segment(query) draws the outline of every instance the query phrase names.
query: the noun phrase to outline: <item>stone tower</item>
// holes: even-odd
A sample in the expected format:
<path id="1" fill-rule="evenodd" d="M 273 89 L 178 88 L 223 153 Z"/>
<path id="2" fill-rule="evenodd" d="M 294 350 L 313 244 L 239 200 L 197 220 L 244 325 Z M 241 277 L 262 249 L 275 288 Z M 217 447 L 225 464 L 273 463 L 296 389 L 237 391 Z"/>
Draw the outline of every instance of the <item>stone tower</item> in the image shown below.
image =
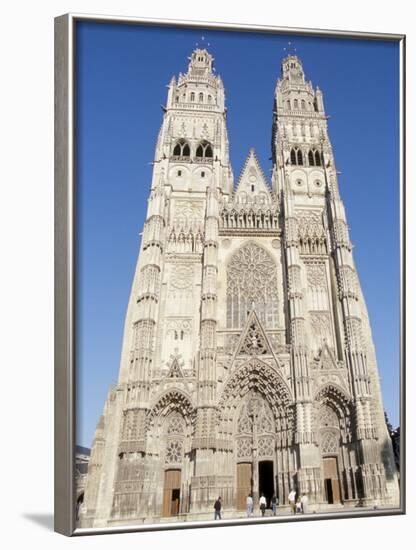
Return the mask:
<path id="1" fill-rule="evenodd" d="M 140 251 L 127 310 L 118 385 L 111 388 L 94 438 L 80 526 L 98 527 L 180 519 L 211 519 L 214 500 L 220 495 L 228 517 L 242 515 L 249 492 L 257 503 L 262 492 L 269 502 L 274 492 L 283 507 L 292 488 L 307 495 L 317 510 L 358 504 L 398 506 L 398 487 L 390 440 L 386 428 L 370 325 L 353 259 L 344 208 L 339 194 L 334 157 L 328 135 L 322 93 L 305 79 L 300 59 L 292 54 L 285 58 L 275 92 L 272 140 L 273 163 L 272 182 L 268 182 L 252 149 L 235 187 L 229 157 L 223 80 L 213 72 L 213 58 L 204 48 L 193 51 L 187 73 L 171 80 L 155 152 L 153 177 Z"/>

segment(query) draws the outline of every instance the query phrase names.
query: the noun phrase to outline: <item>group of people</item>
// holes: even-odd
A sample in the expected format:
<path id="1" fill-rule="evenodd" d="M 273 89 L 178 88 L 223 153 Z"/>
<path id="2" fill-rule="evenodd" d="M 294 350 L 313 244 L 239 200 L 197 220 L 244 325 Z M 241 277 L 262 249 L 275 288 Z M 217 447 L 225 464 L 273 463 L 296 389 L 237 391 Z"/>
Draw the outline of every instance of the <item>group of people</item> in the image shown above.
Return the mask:
<path id="1" fill-rule="evenodd" d="M 253 514 L 254 504 L 252 494 L 248 494 L 246 501 L 246 509 L 247 517 L 251 517 Z M 265 512 L 267 507 L 267 502 L 266 498 L 262 492 L 259 502 L 259 507 L 263 518 L 265 516 Z M 277 513 L 278 500 L 275 494 L 272 495 L 271 502 L 272 513 L 275 517 Z"/>
<path id="2" fill-rule="evenodd" d="M 288 495 L 289 504 L 292 510 L 293 514 L 299 513 L 304 514 L 308 512 L 308 497 L 304 492 L 301 496 L 299 495 L 298 497 L 296 492 L 293 488 Z"/>
<path id="3" fill-rule="evenodd" d="M 308 496 L 304 493 L 298 496 L 296 492 L 293 488 L 288 495 L 289 504 L 294 515 L 298 513 L 305 514 L 308 510 Z M 252 495 L 248 494 L 246 501 L 246 511 L 247 517 L 251 517 L 253 515 L 254 503 Z M 214 513 L 214 520 L 221 519 L 221 510 L 222 506 L 221 497 L 220 495 L 214 504 L 215 515 Z M 263 518 L 265 516 L 265 512 L 267 508 L 267 501 L 265 495 L 262 493 L 259 500 L 259 507 Z M 279 504 L 278 499 L 274 493 L 271 499 L 272 514 L 276 517 L 278 504 Z"/>

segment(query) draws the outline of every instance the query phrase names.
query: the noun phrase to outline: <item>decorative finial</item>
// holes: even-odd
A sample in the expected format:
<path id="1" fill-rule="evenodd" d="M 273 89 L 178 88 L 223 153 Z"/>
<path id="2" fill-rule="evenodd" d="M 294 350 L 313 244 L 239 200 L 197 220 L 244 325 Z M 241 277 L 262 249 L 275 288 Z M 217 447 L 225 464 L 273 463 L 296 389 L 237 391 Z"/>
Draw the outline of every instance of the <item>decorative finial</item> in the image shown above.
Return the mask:
<path id="1" fill-rule="evenodd" d="M 205 36 L 201 35 L 203 36 L 201 36 L 202 46 L 206 46 L 205 45 L 209 47 L 211 44 L 209 42 L 205 42 Z M 197 42 L 194 44 L 198 47 L 199 46 L 199 42 Z"/>
<path id="2" fill-rule="evenodd" d="M 284 48 L 284 51 L 287 52 L 287 55 L 295 55 L 297 50 L 296 49 L 291 41 L 288 41 L 288 43 L 287 47 Z"/>

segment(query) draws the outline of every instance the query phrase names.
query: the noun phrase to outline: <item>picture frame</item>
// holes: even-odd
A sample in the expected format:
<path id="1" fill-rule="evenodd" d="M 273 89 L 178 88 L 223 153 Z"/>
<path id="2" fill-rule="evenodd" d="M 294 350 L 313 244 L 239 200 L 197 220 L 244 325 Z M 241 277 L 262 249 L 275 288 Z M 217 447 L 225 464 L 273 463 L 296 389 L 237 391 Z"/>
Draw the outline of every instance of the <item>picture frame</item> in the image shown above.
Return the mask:
<path id="1" fill-rule="evenodd" d="M 165 29 L 191 29 L 203 32 L 216 31 L 247 33 L 247 38 L 254 33 L 295 37 L 333 37 L 398 43 L 400 50 L 400 90 L 401 184 L 400 188 L 402 201 L 401 208 L 401 266 L 404 267 L 404 119 L 404 85 L 405 35 L 346 32 L 260 26 L 251 26 L 182 21 L 154 20 L 147 19 L 69 14 L 55 19 L 55 278 L 57 291 L 55 295 L 55 530 L 68 536 L 101 533 L 210 526 L 214 523 L 205 519 L 190 521 L 132 524 L 85 528 L 76 528 L 77 498 L 75 479 L 76 468 L 77 364 L 77 297 L 76 274 L 77 267 L 76 244 L 80 237 L 77 225 L 77 195 L 80 183 L 76 181 L 77 167 L 77 153 L 76 132 L 78 128 L 76 87 L 77 79 L 76 65 L 77 27 L 82 23 L 115 24 L 126 29 L 153 28 L 161 32 Z M 400 437 L 400 504 L 392 508 L 371 509 L 371 512 L 351 509 L 346 512 L 322 512 L 300 518 L 286 516 L 276 519 L 272 517 L 243 519 L 235 517 L 221 521 L 221 525 L 238 525 L 280 521 L 318 520 L 322 518 L 401 514 L 405 512 L 405 472 L 404 455 L 405 443 L 402 430 Z M 400 317 L 401 321 L 400 382 L 400 426 L 405 427 L 405 412 L 404 391 L 405 377 L 403 348 L 404 334 L 404 314 L 402 301 Z M 404 294 L 404 280 L 401 274 L 401 293 Z"/>

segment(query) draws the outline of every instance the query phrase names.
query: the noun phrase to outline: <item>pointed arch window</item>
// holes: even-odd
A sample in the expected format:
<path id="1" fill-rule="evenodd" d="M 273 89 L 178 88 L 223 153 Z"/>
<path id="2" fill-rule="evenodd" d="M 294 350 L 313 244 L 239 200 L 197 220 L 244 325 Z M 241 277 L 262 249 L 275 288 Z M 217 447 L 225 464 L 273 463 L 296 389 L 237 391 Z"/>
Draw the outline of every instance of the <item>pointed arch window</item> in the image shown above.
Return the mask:
<path id="1" fill-rule="evenodd" d="M 201 102 L 202 104 L 204 97 L 202 91 L 200 94 L 199 92 L 199 102 Z"/>
<path id="2" fill-rule="evenodd" d="M 190 101 L 193 102 L 195 101 L 195 94 L 196 93 L 192 92 L 190 94 Z"/>
<path id="3" fill-rule="evenodd" d="M 303 155 L 301 150 L 297 148 L 292 148 L 290 154 L 290 160 L 292 165 L 303 165 Z"/>
<path id="4" fill-rule="evenodd" d="M 297 159 L 296 150 L 291 148 L 290 159 L 292 165 L 296 165 L 297 163 Z"/>
<path id="5" fill-rule="evenodd" d="M 301 106 L 302 110 L 306 110 L 306 104 L 305 100 L 301 100 Z"/>
<path id="6" fill-rule="evenodd" d="M 294 101 L 294 109 L 298 109 L 298 101 L 296 98 Z"/>
<path id="7" fill-rule="evenodd" d="M 278 320 L 278 292 L 277 269 L 275 262 L 266 250 L 254 243 L 248 243 L 237 251 L 232 257 L 227 267 L 227 328 L 241 328 L 245 325 L 249 312 L 254 309 L 260 320 L 266 328 L 276 328 Z"/>
<path id="8" fill-rule="evenodd" d="M 290 100 L 287 100 L 287 109 L 291 110 L 289 109 L 291 109 L 291 105 Z"/>
<path id="9" fill-rule="evenodd" d="M 190 157 L 190 147 L 188 143 L 185 139 L 180 139 L 175 145 L 174 147 L 173 154 L 174 157 Z"/>
<path id="10" fill-rule="evenodd" d="M 196 150 L 196 157 L 201 158 L 211 158 L 213 157 L 213 153 L 211 144 L 207 141 L 203 140 L 205 141 L 200 142 Z"/>
<path id="11" fill-rule="evenodd" d="M 322 160 L 321 153 L 317 150 L 310 150 L 308 153 L 308 160 L 309 166 L 322 166 Z"/>

